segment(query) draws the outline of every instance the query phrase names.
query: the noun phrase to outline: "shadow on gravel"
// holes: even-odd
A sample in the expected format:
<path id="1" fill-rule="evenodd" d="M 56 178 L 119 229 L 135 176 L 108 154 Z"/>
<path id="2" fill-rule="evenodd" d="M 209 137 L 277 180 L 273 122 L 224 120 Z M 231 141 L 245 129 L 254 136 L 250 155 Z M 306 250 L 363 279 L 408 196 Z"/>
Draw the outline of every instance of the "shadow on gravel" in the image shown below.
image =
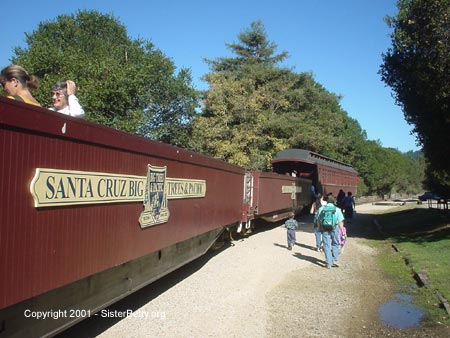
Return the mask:
<path id="1" fill-rule="evenodd" d="M 296 243 L 296 245 L 302 247 L 302 248 L 314 251 L 317 249 L 314 246 L 308 245 L 301 243 Z"/>
<path id="2" fill-rule="evenodd" d="M 317 265 L 321 267 L 325 267 L 326 266 L 326 262 L 323 260 L 319 259 L 315 257 L 305 255 L 300 252 L 297 252 L 293 255 L 297 258 L 302 260 L 307 261 L 313 264 Z"/>
<path id="3" fill-rule="evenodd" d="M 281 248 L 287 250 L 287 245 L 283 245 L 278 243 L 274 243 L 274 246 L 280 247 Z"/>
<path id="4" fill-rule="evenodd" d="M 299 259 L 310 262 L 310 263 L 323 267 L 327 266 L 325 261 L 312 256 L 305 255 L 303 252 L 297 252 L 293 251 L 293 256 Z M 296 242 L 296 247 L 300 247 L 309 251 L 315 251 L 315 247 Z M 287 245 L 283 245 L 276 243 L 274 243 L 274 247 L 275 246 L 285 249 L 283 250 L 288 250 Z"/>

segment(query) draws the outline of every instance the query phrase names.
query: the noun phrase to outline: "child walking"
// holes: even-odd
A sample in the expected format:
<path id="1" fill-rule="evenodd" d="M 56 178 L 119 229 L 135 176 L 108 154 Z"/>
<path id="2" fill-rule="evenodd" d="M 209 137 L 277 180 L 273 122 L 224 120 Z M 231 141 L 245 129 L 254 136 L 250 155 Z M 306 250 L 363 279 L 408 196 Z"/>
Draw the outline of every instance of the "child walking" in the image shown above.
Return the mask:
<path id="1" fill-rule="evenodd" d="M 344 251 L 344 247 L 347 241 L 347 234 L 346 227 L 344 226 L 339 228 L 339 233 L 338 237 L 339 241 L 339 245 L 340 253 L 343 253 Z"/>
<path id="2" fill-rule="evenodd" d="M 294 219 L 294 214 L 291 214 L 290 218 L 289 219 L 285 221 L 285 226 L 287 230 L 287 240 L 288 250 L 292 250 L 292 249 L 296 242 L 296 230 L 298 226 L 298 222 Z"/>

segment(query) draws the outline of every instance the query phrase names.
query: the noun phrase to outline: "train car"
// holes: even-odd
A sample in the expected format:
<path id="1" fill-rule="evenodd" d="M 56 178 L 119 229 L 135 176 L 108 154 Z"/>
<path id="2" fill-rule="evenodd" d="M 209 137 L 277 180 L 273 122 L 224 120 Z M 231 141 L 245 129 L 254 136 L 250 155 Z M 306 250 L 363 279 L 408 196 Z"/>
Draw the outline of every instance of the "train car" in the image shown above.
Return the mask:
<path id="1" fill-rule="evenodd" d="M 291 173 L 295 170 L 298 176 L 304 178 L 308 178 L 311 182 L 316 192 L 320 192 L 325 195 L 331 193 L 336 197 L 341 188 L 345 193 L 350 192 L 355 196 L 357 193 L 357 188 L 358 178 L 356 170 L 350 165 L 330 158 L 314 152 L 302 149 L 288 149 L 280 152 L 274 157 L 271 163 L 275 172 L 282 173 Z"/>
<path id="2" fill-rule="evenodd" d="M 276 222 L 289 217 L 292 213 L 297 214 L 301 212 L 310 202 L 309 194 L 311 185 L 311 181 L 307 179 L 292 177 L 289 175 L 281 175 L 277 173 L 252 171 L 246 174 L 246 182 L 244 196 L 245 199 L 244 204 L 247 208 L 248 212 L 245 219 L 247 228 L 250 227 L 251 221 L 260 218 L 270 222 Z"/>
<path id="3" fill-rule="evenodd" d="M 243 208 L 245 172 L 243 168 L 181 149 L 37 107 L 5 98 L 0 98 L 0 126 L 1 164 L 0 171 L 2 204 L 0 210 L 0 338 L 13 337 L 51 336 L 133 292 L 205 253 L 226 227 L 239 225 L 243 217 Z"/>

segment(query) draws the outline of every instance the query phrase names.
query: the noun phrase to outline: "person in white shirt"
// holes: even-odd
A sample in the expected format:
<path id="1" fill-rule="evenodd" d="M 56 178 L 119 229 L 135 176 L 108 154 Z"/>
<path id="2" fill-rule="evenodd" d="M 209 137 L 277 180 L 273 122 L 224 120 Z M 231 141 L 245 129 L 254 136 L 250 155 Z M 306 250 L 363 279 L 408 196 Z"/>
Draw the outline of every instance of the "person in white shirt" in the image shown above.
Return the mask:
<path id="1" fill-rule="evenodd" d="M 53 101 L 53 107 L 49 108 L 54 111 L 67 115 L 75 117 L 83 117 L 85 113 L 76 96 L 75 97 L 76 87 L 74 81 L 69 80 L 67 81 L 58 81 L 52 88 L 51 96 Z"/>

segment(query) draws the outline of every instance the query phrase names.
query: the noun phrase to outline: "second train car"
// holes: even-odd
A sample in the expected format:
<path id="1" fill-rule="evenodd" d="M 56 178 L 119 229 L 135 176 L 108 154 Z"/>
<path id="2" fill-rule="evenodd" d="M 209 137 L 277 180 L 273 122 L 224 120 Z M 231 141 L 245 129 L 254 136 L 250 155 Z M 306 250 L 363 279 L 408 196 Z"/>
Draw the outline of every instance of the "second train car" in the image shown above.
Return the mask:
<path id="1" fill-rule="evenodd" d="M 308 178 L 311 182 L 315 192 L 320 192 L 324 195 L 331 193 L 336 197 L 341 188 L 345 193 L 350 192 L 355 196 L 357 193 L 357 188 L 358 178 L 356 170 L 349 164 L 339 161 L 330 158 L 312 151 L 301 149 L 288 149 L 280 152 L 273 158 L 272 162 L 273 170 L 278 173 L 290 173 L 295 170 L 301 178 Z"/>

